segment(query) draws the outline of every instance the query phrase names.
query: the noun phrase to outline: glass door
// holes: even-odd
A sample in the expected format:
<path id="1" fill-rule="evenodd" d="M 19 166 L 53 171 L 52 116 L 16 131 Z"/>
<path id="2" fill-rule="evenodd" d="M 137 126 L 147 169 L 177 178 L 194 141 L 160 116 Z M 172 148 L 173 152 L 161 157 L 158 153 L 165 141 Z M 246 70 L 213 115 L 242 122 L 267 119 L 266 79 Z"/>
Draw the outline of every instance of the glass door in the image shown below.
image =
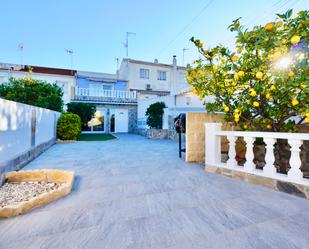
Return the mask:
<path id="1" fill-rule="evenodd" d="M 103 109 L 97 109 L 95 113 L 93 118 L 88 122 L 88 126 L 86 130 L 86 131 L 97 132 L 104 132 L 105 130 L 105 110 Z"/>

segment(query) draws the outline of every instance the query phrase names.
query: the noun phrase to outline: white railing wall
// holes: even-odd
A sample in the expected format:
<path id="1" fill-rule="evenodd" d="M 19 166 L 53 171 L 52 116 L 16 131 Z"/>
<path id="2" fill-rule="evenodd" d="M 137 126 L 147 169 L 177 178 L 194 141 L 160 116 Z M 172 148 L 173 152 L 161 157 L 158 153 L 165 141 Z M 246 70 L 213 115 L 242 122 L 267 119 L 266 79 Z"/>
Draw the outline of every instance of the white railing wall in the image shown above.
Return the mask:
<path id="1" fill-rule="evenodd" d="M 3 99 L 0 98 L 0 170 L 2 164 L 19 156 L 20 155 L 41 144 L 56 138 L 56 127 L 57 121 L 61 113 L 46 109 Z"/>
<path id="2" fill-rule="evenodd" d="M 300 168 L 301 164 L 300 153 L 300 148 L 304 141 L 309 139 L 309 133 L 292 133 L 270 132 L 256 132 L 234 131 L 222 131 L 221 129 L 222 123 L 205 123 L 205 166 L 213 166 L 235 170 L 270 178 L 305 185 L 309 186 L 309 179 L 303 178 L 303 174 Z M 274 164 L 275 159 L 274 152 L 274 146 L 277 139 L 287 139 L 290 146 L 291 155 L 289 163 L 291 167 L 286 175 L 281 173 L 278 173 Z M 266 151 L 265 160 L 266 164 L 261 171 L 261 169 L 257 169 L 253 161 L 254 156 L 253 149 L 254 143 L 256 138 L 263 138 L 263 140 L 266 145 Z M 235 144 L 238 137 L 242 137 L 246 143 L 246 161 L 244 166 L 238 166 L 236 159 L 235 160 L 236 154 Z M 229 149 L 228 154 L 229 158 L 226 163 L 221 162 L 221 137 L 226 137 L 229 142 Z"/>
<path id="3" fill-rule="evenodd" d="M 137 94 L 136 91 L 127 91 L 111 90 L 95 89 L 83 88 L 75 87 L 75 96 L 90 97 L 95 97 L 110 98 L 129 99 L 135 99 L 137 98 Z"/>

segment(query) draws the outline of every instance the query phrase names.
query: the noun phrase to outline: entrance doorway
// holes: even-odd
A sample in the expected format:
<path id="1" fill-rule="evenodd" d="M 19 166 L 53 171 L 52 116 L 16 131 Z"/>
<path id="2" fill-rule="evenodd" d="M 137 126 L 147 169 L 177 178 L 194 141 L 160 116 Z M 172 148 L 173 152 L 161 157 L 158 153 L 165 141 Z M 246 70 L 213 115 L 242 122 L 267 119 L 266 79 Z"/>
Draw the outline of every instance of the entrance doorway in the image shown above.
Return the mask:
<path id="1" fill-rule="evenodd" d="M 110 112 L 110 131 L 113 132 L 128 132 L 128 110 L 126 109 L 111 109 Z"/>

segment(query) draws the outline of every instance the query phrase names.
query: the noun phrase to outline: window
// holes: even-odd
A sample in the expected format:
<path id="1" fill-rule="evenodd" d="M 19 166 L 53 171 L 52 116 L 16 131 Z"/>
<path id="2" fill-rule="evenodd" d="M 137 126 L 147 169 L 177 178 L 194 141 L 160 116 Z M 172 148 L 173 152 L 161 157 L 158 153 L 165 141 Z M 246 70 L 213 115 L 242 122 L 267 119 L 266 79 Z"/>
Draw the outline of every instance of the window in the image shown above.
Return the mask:
<path id="1" fill-rule="evenodd" d="M 112 86 L 110 85 L 103 85 L 103 90 L 112 90 Z"/>
<path id="2" fill-rule="evenodd" d="M 149 69 L 147 69 L 141 68 L 140 71 L 140 78 L 145 79 L 149 79 Z"/>
<path id="3" fill-rule="evenodd" d="M 166 72 L 164 71 L 158 71 L 157 74 L 157 80 L 161 80 L 166 81 Z"/>

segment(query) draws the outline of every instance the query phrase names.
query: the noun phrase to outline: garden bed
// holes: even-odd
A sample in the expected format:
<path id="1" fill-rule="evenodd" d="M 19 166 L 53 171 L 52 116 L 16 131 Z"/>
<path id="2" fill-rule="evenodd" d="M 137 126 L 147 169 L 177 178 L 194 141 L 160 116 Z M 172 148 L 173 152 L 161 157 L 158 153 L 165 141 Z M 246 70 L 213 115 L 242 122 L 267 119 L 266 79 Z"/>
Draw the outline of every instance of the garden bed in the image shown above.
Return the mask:
<path id="1" fill-rule="evenodd" d="M 46 204 L 63 197 L 71 192 L 74 179 L 74 173 L 58 170 L 33 170 L 31 171 L 23 171 L 6 173 L 5 178 L 5 184 L 0 189 L 0 218 L 5 218 L 15 216 L 29 211 L 35 208 Z"/>

